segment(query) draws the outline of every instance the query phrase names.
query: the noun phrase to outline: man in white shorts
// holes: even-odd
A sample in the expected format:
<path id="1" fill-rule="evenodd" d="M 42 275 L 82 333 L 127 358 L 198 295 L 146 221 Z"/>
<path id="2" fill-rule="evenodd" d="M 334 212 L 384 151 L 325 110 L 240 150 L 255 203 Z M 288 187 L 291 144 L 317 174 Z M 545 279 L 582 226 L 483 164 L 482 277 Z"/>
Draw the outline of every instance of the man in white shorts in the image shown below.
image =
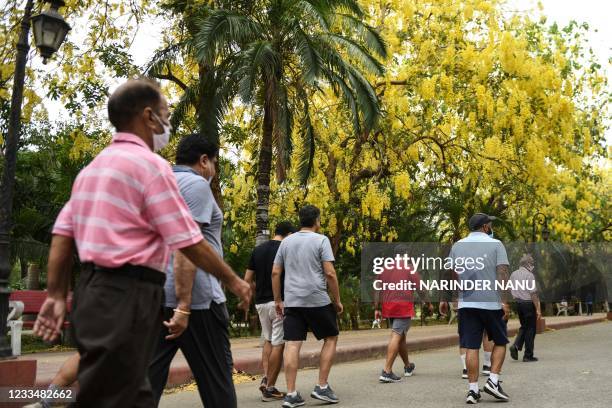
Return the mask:
<path id="1" fill-rule="evenodd" d="M 275 384 L 281 368 L 284 345 L 283 318 L 277 315 L 275 305 L 272 288 L 271 274 L 274 260 L 282 239 L 296 231 L 293 225 L 287 221 L 278 223 L 275 229 L 275 236 L 270 240 L 258 246 L 253 250 L 245 276 L 245 281 L 251 285 L 253 290 L 256 294 L 255 303 L 262 329 L 262 335 L 265 341 L 262 353 L 262 361 L 264 376 L 259 387 L 262 394 L 262 401 L 282 400 L 285 394 L 276 389 Z"/>

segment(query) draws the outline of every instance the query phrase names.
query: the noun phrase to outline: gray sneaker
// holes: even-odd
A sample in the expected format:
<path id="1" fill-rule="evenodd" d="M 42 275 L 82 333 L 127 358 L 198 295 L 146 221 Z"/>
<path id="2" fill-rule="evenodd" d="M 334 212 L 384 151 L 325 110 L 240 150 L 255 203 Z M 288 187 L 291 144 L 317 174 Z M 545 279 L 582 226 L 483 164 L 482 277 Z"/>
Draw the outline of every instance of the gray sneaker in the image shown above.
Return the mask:
<path id="1" fill-rule="evenodd" d="M 404 367 L 404 375 L 405 377 L 409 377 L 413 375 L 414 373 L 415 368 L 415 364 L 413 363 L 408 363 L 410 364 L 406 367 Z"/>
<path id="2" fill-rule="evenodd" d="M 317 384 L 311 394 L 311 397 L 317 399 L 331 403 L 338 403 L 339 401 L 338 397 L 335 394 L 329 385 L 324 389 Z"/>
<path id="3" fill-rule="evenodd" d="M 288 408 L 292 408 L 301 406 L 305 405 L 305 401 L 304 400 L 298 392 L 295 396 L 291 396 L 288 394 L 284 396 L 282 407 Z"/>
<path id="4" fill-rule="evenodd" d="M 382 371 L 379 377 L 379 381 L 382 383 L 393 383 L 400 382 L 401 378 L 393 373 L 394 372 L 387 372 L 383 370 Z"/>

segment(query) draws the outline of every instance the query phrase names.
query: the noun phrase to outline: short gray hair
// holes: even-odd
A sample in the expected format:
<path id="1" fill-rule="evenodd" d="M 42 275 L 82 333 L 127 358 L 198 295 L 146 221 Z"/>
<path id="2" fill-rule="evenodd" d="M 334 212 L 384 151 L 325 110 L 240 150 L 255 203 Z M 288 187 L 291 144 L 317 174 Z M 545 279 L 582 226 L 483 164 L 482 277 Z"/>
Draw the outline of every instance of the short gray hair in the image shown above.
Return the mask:
<path id="1" fill-rule="evenodd" d="M 534 265 L 534 260 L 532 256 L 532 255 L 527 253 L 522 256 L 519 262 L 519 265 L 525 267 Z"/>

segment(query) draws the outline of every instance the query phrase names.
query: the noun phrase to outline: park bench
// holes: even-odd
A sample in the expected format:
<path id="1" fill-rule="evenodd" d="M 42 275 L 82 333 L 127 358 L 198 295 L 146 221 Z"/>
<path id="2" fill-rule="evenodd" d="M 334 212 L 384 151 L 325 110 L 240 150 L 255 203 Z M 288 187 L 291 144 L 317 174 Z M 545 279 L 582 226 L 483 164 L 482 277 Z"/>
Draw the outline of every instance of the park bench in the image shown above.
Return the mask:
<path id="1" fill-rule="evenodd" d="M 569 314 L 573 314 L 575 311 L 575 307 L 574 305 L 570 305 L 566 302 L 562 302 L 560 303 L 555 303 L 555 307 L 557 308 L 557 313 L 556 315 L 558 316 L 563 313 L 566 317 Z"/>
<path id="2" fill-rule="evenodd" d="M 11 339 L 13 355 L 21 355 L 21 339 L 22 329 L 30 330 L 34 327 L 35 318 L 38 314 L 47 296 L 47 291 L 39 290 L 25 290 L 21 291 L 16 291 L 12 292 L 9 298 L 9 305 L 10 311 L 7 320 L 7 325 L 11 331 Z M 66 338 L 66 333 L 70 325 L 67 317 L 63 324 L 61 342 Z M 72 311 L 72 293 L 70 293 L 67 302 L 67 315 Z M 32 320 L 23 320 L 23 316 L 33 316 Z"/>

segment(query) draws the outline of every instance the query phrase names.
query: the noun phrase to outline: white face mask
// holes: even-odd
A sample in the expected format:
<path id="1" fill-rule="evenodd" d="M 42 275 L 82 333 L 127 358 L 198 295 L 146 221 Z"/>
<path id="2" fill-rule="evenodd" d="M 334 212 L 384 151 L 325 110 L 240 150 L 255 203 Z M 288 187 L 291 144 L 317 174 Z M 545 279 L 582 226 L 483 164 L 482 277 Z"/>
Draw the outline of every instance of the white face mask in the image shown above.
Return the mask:
<path id="1" fill-rule="evenodd" d="M 164 124 L 158 116 L 153 112 L 154 117 L 158 120 L 163 129 L 163 133 L 159 134 L 155 133 L 153 135 L 153 150 L 158 151 L 165 147 L 169 143 L 170 135 L 172 129 L 170 124 Z"/>

